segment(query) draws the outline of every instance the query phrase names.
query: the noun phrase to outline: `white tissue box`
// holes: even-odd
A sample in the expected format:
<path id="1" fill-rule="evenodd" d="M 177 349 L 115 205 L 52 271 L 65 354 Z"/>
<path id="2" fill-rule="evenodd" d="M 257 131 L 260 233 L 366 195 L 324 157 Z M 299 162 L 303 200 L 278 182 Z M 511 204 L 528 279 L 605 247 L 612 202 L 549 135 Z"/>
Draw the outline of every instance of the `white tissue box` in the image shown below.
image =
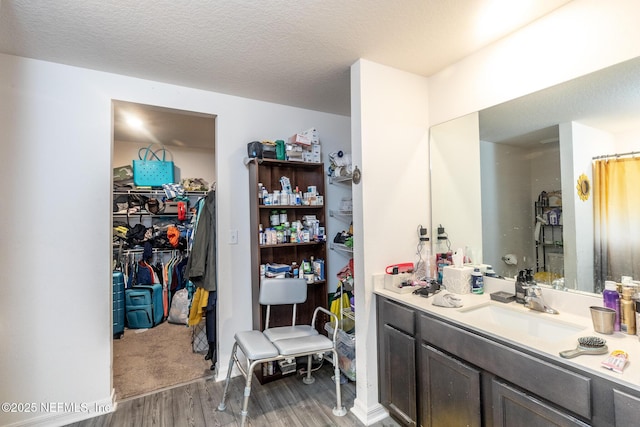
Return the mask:
<path id="1" fill-rule="evenodd" d="M 472 267 L 465 266 L 461 267 L 447 266 L 443 270 L 443 284 L 447 291 L 457 294 L 466 294 L 470 293 L 471 287 L 471 275 L 473 271 Z"/>
<path id="2" fill-rule="evenodd" d="M 400 273 L 398 274 L 385 274 L 384 281 L 384 288 L 391 291 L 402 294 L 412 292 L 416 287 L 410 286 L 402 286 L 403 282 L 412 281 L 412 273 Z"/>

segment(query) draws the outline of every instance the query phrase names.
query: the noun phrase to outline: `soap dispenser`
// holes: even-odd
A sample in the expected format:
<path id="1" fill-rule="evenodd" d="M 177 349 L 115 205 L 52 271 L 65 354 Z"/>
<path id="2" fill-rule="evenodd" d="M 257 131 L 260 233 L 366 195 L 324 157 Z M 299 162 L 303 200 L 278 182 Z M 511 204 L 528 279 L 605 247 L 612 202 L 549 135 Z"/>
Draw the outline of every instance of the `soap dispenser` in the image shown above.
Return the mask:
<path id="1" fill-rule="evenodd" d="M 520 270 L 518 274 L 517 279 L 515 283 L 515 292 L 516 302 L 523 304 L 525 303 L 525 292 L 526 274 L 525 270 Z"/>
<path id="2" fill-rule="evenodd" d="M 525 276 L 525 281 L 527 286 L 534 285 L 535 285 L 535 282 L 533 274 L 533 270 L 530 268 L 529 268 L 524 271 L 526 271 Z"/>

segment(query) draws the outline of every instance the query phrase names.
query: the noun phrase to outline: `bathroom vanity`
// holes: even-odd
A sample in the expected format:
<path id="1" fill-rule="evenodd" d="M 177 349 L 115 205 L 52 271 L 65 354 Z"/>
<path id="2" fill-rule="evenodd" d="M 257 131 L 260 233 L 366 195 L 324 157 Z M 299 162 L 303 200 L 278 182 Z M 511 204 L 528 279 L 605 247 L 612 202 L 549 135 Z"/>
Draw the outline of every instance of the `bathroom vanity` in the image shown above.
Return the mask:
<path id="1" fill-rule="evenodd" d="M 563 292 L 544 289 L 548 304 L 561 311 L 559 315 L 531 311 L 516 303 L 504 304 L 490 300 L 489 293 L 498 290 L 507 290 L 514 282 L 498 280 L 489 280 L 484 295 L 462 295 L 463 308 L 448 308 L 432 306 L 433 297 L 425 298 L 410 293 L 401 294 L 380 288 L 376 289 L 380 402 L 399 423 L 411 426 L 443 426 L 456 425 L 479 426 L 640 426 L 640 343 L 637 337 L 620 334 L 604 335 L 594 333 L 589 313 L 588 305 L 601 305 L 598 298 L 586 296 L 563 301 Z M 577 337 L 599 336 L 607 341 L 608 353 L 604 355 L 584 355 L 571 359 L 562 359 L 558 352 L 577 347 Z M 622 374 L 602 368 L 599 364 L 615 349 L 626 350 L 631 360 Z"/>

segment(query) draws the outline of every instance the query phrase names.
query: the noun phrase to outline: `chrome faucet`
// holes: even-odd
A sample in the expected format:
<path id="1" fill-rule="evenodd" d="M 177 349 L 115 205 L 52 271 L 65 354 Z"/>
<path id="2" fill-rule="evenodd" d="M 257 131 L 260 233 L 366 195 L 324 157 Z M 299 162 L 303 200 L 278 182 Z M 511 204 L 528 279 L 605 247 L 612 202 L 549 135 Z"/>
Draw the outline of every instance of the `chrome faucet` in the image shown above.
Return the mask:
<path id="1" fill-rule="evenodd" d="M 559 314 L 559 312 L 547 305 L 544 301 L 542 294 L 542 289 L 535 283 L 534 283 L 523 286 L 525 289 L 525 306 L 532 310 L 549 313 L 550 314 Z"/>

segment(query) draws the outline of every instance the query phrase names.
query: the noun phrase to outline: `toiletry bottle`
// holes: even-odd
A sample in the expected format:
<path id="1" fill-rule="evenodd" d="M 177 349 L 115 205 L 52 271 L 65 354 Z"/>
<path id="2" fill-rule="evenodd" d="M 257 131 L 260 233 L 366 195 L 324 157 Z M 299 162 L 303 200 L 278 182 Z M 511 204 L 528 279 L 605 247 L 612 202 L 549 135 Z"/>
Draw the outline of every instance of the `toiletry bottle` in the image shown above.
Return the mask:
<path id="1" fill-rule="evenodd" d="M 472 293 L 477 294 L 483 294 L 484 290 L 483 276 L 478 267 L 475 267 L 473 273 L 472 271 L 471 289 Z"/>
<path id="2" fill-rule="evenodd" d="M 529 285 L 534 285 L 535 283 L 532 271 L 532 269 L 526 269 L 525 280 L 526 284 Z"/>
<path id="3" fill-rule="evenodd" d="M 612 281 L 605 281 L 605 289 L 603 292 L 603 303 L 604 307 L 612 309 L 616 311 L 615 321 L 614 326 L 614 331 L 620 331 L 620 297 L 617 291 L 616 282 Z"/>
<path id="4" fill-rule="evenodd" d="M 635 302 L 635 311 L 636 329 L 636 333 L 640 340 L 640 327 L 637 326 L 640 325 L 640 299 L 636 299 Z"/>
<path id="5" fill-rule="evenodd" d="M 621 305 L 621 323 L 620 330 L 626 334 L 635 335 L 636 330 L 635 319 L 635 313 L 634 304 L 631 298 L 633 294 L 634 289 L 630 287 L 623 287 Z"/>
<path id="6" fill-rule="evenodd" d="M 523 304 L 525 303 L 525 291 L 524 287 L 526 279 L 525 276 L 525 270 L 520 270 L 517 279 L 515 283 L 515 292 L 516 302 Z"/>

